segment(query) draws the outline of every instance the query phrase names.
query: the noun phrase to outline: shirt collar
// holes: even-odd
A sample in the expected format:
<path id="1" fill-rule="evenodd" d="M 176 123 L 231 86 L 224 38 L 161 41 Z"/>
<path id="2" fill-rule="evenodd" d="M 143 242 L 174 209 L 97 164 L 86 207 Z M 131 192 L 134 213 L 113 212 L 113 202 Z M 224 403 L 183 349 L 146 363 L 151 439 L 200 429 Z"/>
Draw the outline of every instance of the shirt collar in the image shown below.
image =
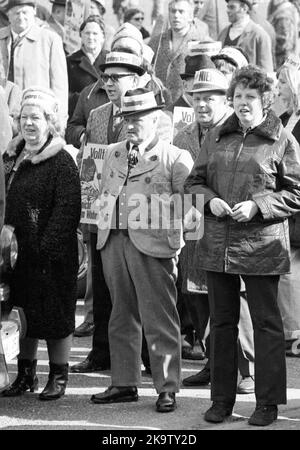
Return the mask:
<path id="1" fill-rule="evenodd" d="M 96 53 L 98 54 L 93 54 L 86 51 L 82 45 L 81 49 L 82 51 L 86 56 L 89 60 L 92 65 L 94 64 L 96 59 L 97 59 L 101 52 L 101 50 Z"/>
<path id="2" fill-rule="evenodd" d="M 117 105 L 113 103 L 112 105 L 113 107 L 113 115 L 114 115 L 120 111 L 121 109 L 121 108 L 117 106 Z"/>
<path id="3" fill-rule="evenodd" d="M 21 38 L 27 34 L 31 27 L 30 25 L 27 29 L 22 32 L 18 34 L 11 29 L 11 32 L 13 40 L 14 41 L 20 38 Z"/>
<path id="4" fill-rule="evenodd" d="M 149 146 L 154 139 L 156 135 L 155 131 L 149 138 L 138 145 L 139 150 L 139 154 L 140 152 L 141 156 L 143 156 L 147 147 Z M 131 150 L 134 144 L 132 143 L 130 143 L 130 148 Z"/>

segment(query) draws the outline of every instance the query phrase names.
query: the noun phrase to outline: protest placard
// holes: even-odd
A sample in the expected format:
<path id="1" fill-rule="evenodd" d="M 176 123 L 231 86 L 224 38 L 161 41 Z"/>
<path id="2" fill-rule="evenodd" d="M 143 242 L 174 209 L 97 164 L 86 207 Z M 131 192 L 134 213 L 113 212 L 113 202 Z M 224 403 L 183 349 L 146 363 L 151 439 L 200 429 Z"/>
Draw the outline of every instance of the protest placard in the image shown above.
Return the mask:
<path id="1" fill-rule="evenodd" d="M 82 162 L 80 171 L 82 203 L 81 223 L 92 224 L 97 224 L 99 211 L 99 201 L 100 187 L 104 158 L 107 147 L 106 145 L 87 143 L 84 148 Z"/>
<path id="2" fill-rule="evenodd" d="M 176 107 L 174 108 L 173 117 L 173 142 L 177 133 L 182 130 L 185 126 L 190 124 L 195 121 L 195 116 L 193 108 L 185 107 Z"/>

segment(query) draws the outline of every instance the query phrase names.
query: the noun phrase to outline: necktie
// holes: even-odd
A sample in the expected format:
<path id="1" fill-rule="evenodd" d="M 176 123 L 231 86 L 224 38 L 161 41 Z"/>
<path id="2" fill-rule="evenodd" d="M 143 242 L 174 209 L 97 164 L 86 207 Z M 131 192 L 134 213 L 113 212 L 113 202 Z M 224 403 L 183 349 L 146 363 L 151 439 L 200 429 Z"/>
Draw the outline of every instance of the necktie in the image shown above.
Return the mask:
<path id="1" fill-rule="evenodd" d="M 201 147 L 205 139 L 206 135 L 209 130 L 209 128 L 204 128 L 204 126 L 201 130 L 200 145 Z"/>
<path id="2" fill-rule="evenodd" d="M 11 44 L 11 48 L 10 59 L 8 75 L 8 81 L 14 82 L 14 47 L 15 49 L 13 40 L 12 38 Z"/>
<path id="3" fill-rule="evenodd" d="M 116 114 L 119 114 L 121 111 L 121 109 L 118 109 L 115 113 L 115 115 L 113 117 L 113 131 L 115 131 L 120 124 L 122 120 L 122 118 L 120 116 L 116 117 Z"/>
<path id="4" fill-rule="evenodd" d="M 10 61 L 9 66 L 8 77 L 7 79 L 12 82 L 14 82 L 14 53 L 15 49 L 24 36 L 22 37 L 18 36 L 14 41 L 12 37 L 11 40 L 11 46 Z"/>
<path id="5" fill-rule="evenodd" d="M 129 169 L 134 168 L 138 161 L 138 157 L 139 149 L 137 145 L 133 145 L 131 149 L 129 150 L 128 155 L 128 165 Z"/>

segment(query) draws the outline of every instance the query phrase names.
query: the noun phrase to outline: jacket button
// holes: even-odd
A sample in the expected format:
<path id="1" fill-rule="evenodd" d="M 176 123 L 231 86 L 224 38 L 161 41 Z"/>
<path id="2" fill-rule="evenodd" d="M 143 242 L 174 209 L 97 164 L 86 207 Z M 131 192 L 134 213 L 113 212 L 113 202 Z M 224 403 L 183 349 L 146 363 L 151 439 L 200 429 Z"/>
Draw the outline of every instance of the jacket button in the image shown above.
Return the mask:
<path id="1" fill-rule="evenodd" d="M 111 171 L 110 176 L 112 179 L 114 177 L 114 173 L 115 172 Z"/>
<path id="2" fill-rule="evenodd" d="M 150 177 L 146 177 L 145 179 L 145 183 L 148 184 L 150 184 L 151 180 L 151 178 Z"/>
<path id="3" fill-rule="evenodd" d="M 120 152 L 118 151 L 115 152 L 115 156 L 117 159 L 120 155 Z"/>

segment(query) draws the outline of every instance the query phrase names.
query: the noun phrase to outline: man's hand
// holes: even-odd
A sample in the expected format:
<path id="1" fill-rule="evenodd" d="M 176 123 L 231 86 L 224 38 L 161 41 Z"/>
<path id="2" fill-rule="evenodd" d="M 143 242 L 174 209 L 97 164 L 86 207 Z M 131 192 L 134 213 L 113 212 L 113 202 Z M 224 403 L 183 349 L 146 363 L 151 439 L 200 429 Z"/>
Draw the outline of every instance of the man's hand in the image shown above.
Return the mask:
<path id="1" fill-rule="evenodd" d="M 219 217 L 223 217 L 227 215 L 231 215 L 232 213 L 232 211 L 229 205 L 223 200 L 219 198 L 214 198 L 209 202 L 209 206 L 211 210 L 211 211 L 215 216 Z"/>
<path id="2" fill-rule="evenodd" d="M 251 201 L 246 201 L 236 204 L 232 209 L 232 218 L 238 222 L 247 222 L 251 220 L 257 213 L 258 211 L 258 207 L 254 201 L 250 200 Z"/>
<path id="3" fill-rule="evenodd" d="M 190 208 L 190 209 L 185 215 L 183 221 L 183 231 L 187 240 L 196 240 L 202 238 L 203 228 L 202 224 L 203 220 L 203 216 L 200 211 L 198 211 L 194 206 Z"/>

